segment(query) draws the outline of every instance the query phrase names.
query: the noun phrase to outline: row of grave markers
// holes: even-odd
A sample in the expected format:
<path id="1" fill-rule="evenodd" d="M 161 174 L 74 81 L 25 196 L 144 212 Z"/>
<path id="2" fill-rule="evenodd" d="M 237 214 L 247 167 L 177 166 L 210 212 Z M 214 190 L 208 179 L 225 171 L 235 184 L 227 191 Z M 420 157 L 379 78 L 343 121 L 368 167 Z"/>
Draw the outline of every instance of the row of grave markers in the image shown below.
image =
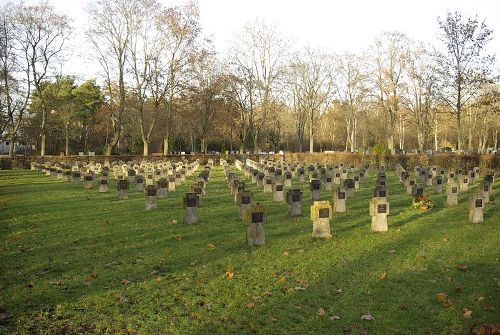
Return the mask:
<path id="1" fill-rule="evenodd" d="M 413 174 L 404 169 L 401 165 L 397 165 L 395 169 L 400 182 L 406 189 L 406 194 L 414 196 L 420 196 L 424 195 L 424 190 L 426 186 L 433 187 L 435 194 L 441 194 L 446 180 L 446 189 L 447 200 L 446 202 L 448 206 L 454 206 L 458 205 L 458 194 L 461 192 L 468 192 L 471 185 L 478 183 L 477 191 L 471 195 L 469 201 L 469 221 L 472 223 L 479 223 L 483 222 L 483 212 L 485 205 L 489 203 L 490 193 L 491 187 L 494 181 L 494 173 L 490 172 L 485 174 L 483 180 L 480 180 L 480 170 L 478 166 L 470 170 L 461 169 L 448 171 L 437 166 L 427 167 L 414 166 Z"/>
<path id="2" fill-rule="evenodd" d="M 116 182 L 118 200 L 127 200 L 130 186 L 135 183 L 135 192 L 144 193 L 145 199 L 145 210 L 151 210 L 157 208 L 157 198 L 163 198 L 167 197 L 168 192 L 172 192 L 185 181 L 187 176 L 191 176 L 199 167 L 199 160 L 189 164 L 187 161 L 176 162 L 162 161 L 150 162 L 146 161 L 138 162 L 126 162 L 119 161 L 111 163 L 107 162 L 103 164 L 91 162 L 87 163 L 77 162 L 71 164 L 63 162 L 55 163 L 50 162 L 40 163 L 35 162 L 31 164 L 31 170 L 39 170 L 47 175 L 79 185 L 83 176 L 83 185 L 84 189 L 93 189 L 95 185 L 95 180 L 98 179 L 99 191 L 101 193 L 108 192 L 110 174 Z M 198 192 L 199 183 L 190 187 L 194 192 Z"/>

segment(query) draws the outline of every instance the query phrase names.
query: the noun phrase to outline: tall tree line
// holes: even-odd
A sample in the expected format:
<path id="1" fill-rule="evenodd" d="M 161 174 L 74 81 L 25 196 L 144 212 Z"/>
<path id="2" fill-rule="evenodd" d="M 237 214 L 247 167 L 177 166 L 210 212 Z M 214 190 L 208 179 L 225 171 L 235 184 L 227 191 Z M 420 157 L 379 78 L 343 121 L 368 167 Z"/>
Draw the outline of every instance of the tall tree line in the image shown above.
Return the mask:
<path id="1" fill-rule="evenodd" d="M 440 43 L 435 46 L 416 41 L 398 31 L 383 32 L 361 53 L 332 54 L 315 48 L 294 46 L 278 28 L 260 20 L 246 24 L 233 36 L 227 56 L 222 57 L 216 53 L 212 41 L 202 34 L 198 3 L 191 0 L 176 6 L 167 6 L 156 0 L 95 0 L 87 9 L 90 25 L 85 34 L 91 50 L 88 55 L 100 66 L 100 79 L 81 82 L 57 71 L 67 55 L 66 44 L 72 33 L 70 21 L 45 2 L 32 6 L 8 4 L 0 8 L 0 140 L 22 140 L 35 146 L 41 155 L 61 152 L 67 155 L 80 151 L 96 151 L 108 155 L 120 153 L 148 154 L 181 151 L 201 152 L 231 150 L 242 152 L 280 149 L 297 151 L 342 150 L 354 152 L 370 148 L 394 153 L 407 149 L 433 150 L 452 145 L 458 150 L 485 150 L 498 145 L 500 91 L 494 57 L 487 53 L 487 46 L 493 37 L 492 31 L 475 16 L 468 17 L 458 12 L 449 12 L 437 19 L 436 30 Z"/>

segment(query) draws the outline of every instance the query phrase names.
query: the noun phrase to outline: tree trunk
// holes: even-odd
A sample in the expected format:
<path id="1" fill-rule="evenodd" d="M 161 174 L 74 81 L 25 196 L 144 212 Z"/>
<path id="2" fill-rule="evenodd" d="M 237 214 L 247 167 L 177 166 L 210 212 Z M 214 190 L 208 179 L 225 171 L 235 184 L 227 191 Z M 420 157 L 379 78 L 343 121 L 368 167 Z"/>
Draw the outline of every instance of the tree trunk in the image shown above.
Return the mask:
<path id="1" fill-rule="evenodd" d="M 436 116 L 435 123 L 434 140 L 435 151 L 437 152 L 438 150 L 438 121 Z"/>
<path id="2" fill-rule="evenodd" d="M 9 156 L 11 159 L 14 155 L 15 137 L 14 132 L 12 131 L 10 136 L 9 137 L 10 146 L 9 147 Z"/>
<path id="3" fill-rule="evenodd" d="M 498 148 L 498 131 L 499 130 L 495 129 L 494 134 L 494 149 L 497 150 Z"/>
<path id="4" fill-rule="evenodd" d="M 461 121 L 460 114 L 461 113 L 457 112 L 456 122 L 457 132 L 457 139 L 456 148 L 459 152 L 460 151 L 462 150 L 462 146 L 461 125 Z"/>
<path id="5" fill-rule="evenodd" d="M 314 140 L 313 135 L 314 135 L 313 131 L 314 123 L 313 125 L 314 117 L 314 113 L 315 112 L 311 111 L 310 118 L 309 137 L 309 152 L 312 153 L 314 152 Z"/>
<path id="6" fill-rule="evenodd" d="M 69 125 L 67 121 L 65 124 L 65 155 L 68 156 L 69 154 Z"/>
<path id="7" fill-rule="evenodd" d="M 149 155 L 149 141 L 145 138 L 143 138 L 143 156 L 145 156 L 145 157 Z"/>
<path id="8" fill-rule="evenodd" d="M 168 155 L 169 153 L 169 135 L 167 132 L 164 136 L 163 143 L 163 153 L 164 155 Z"/>
<path id="9" fill-rule="evenodd" d="M 41 132 L 41 139 L 40 156 L 45 156 L 46 142 L 46 109 L 44 106 L 42 109 L 42 113 Z"/>

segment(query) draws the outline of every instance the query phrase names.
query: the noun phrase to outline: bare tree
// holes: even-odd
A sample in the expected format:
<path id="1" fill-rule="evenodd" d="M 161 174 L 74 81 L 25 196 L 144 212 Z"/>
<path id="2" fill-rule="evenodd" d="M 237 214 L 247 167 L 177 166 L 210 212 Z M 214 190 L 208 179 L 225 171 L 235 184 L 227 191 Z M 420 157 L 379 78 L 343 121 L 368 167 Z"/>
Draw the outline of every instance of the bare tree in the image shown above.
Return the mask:
<path id="1" fill-rule="evenodd" d="M 10 141 L 9 152 L 9 156 L 13 157 L 16 138 L 29 100 L 31 89 L 30 66 L 30 62 L 22 62 L 24 54 L 20 54 L 20 29 L 19 24 L 16 20 L 16 13 L 22 10 L 20 7 L 9 4 L 0 8 L 0 116 L 0 135 L 6 133 L 0 140 L 1 141 L 7 139 Z"/>
<path id="2" fill-rule="evenodd" d="M 486 53 L 485 47 L 491 39 L 492 30 L 488 29 L 484 21 L 479 23 L 478 16 L 463 18 L 461 13 L 455 11 L 454 13 L 448 12 L 445 18 L 437 18 L 440 30 L 439 38 L 444 43 L 444 51 L 435 53 L 438 66 L 440 82 L 440 97 L 452 110 L 455 116 L 457 137 L 456 142 L 456 150 L 462 150 L 462 115 L 464 107 L 478 92 L 480 87 L 490 79 L 492 66 L 494 62 L 494 57 Z"/>
<path id="3" fill-rule="evenodd" d="M 197 2 L 191 1 L 184 5 L 176 7 L 168 8 L 162 11 L 157 20 L 162 35 L 163 41 L 161 57 L 156 64 L 158 70 L 162 69 L 165 77 L 158 72 L 155 72 L 157 81 L 154 81 L 156 96 L 165 100 L 166 107 L 165 112 L 165 122 L 163 136 L 163 153 L 166 155 L 169 151 L 169 142 L 173 127 L 174 100 L 181 92 L 186 80 L 185 76 L 188 66 L 190 57 L 195 49 L 197 40 L 201 30 L 199 24 L 199 8 Z"/>
<path id="4" fill-rule="evenodd" d="M 249 114 L 247 118 L 249 135 L 253 137 L 253 146 L 254 152 L 258 152 L 260 136 L 268 120 L 271 103 L 273 100 L 272 95 L 279 79 L 284 73 L 286 57 L 289 49 L 289 41 L 273 27 L 267 25 L 263 22 L 259 21 L 252 25 L 248 23 L 241 34 L 237 36 L 232 46 L 230 63 L 233 68 L 233 72 L 245 82 L 241 87 L 247 90 L 247 95 L 250 100 L 249 108 L 245 110 Z"/>
<path id="5" fill-rule="evenodd" d="M 368 94 L 367 80 L 368 78 L 367 72 L 363 68 L 363 62 L 360 57 L 350 53 L 346 53 L 338 59 L 338 65 L 336 70 L 337 76 L 336 85 L 338 94 L 342 103 L 345 107 L 346 111 L 344 119 L 346 124 L 346 152 L 348 149 L 350 143 L 350 151 L 353 152 L 357 149 L 357 136 L 359 116 L 363 109 L 363 105 Z"/>
<path id="6" fill-rule="evenodd" d="M 417 141 L 419 150 L 423 151 L 426 146 L 428 140 L 431 132 L 432 113 L 436 111 L 436 84 L 435 65 L 431 55 L 422 43 L 414 43 L 408 57 L 407 64 L 405 71 L 406 82 L 405 93 L 402 98 L 402 103 L 411 113 L 413 123 L 416 127 L 417 133 Z"/>
<path id="7" fill-rule="evenodd" d="M 138 7 L 138 0 L 118 0 L 114 1 L 98 0 L 88 8 L 88 13 L 93 23 L 86 33 L 86 36 L 93 46 L 96 52 L 95 57 L 99 63 L 104 73 L 105 79 L 105 84 L 110 106 L 112 106 L 111 116 L 110 117 L 112 125 L 112 137 L 111 141 L 106 143 L 105 155 L 110 156 L 113 149 L 119 142 L 122 129 L 122 118 L 125 108 L 125 81 L 127 54 L 127 49 L 130 44 L 131 35 L 134 23 L 133 17 Z M 118 102 L 113 101 L 113 83 L 116 82 L 118 87 Z"/>
<path id="8" fill-rule="evenodd" d="M 373 68 L 372 79 L 374 83 L 374 90 L 380 105 L 386 116 L 386 133 L 387 145 L 393 155 L 395 152 L 394 137 L 397 125 L 398 115 L 400 111 L 400 105 L 401 95 L 404 88 L 403 75 L 408 56 L 408 46 L 409 40 L 405 35 L 399 32 L 386 32 L 376 39 L 372 48 L 373 54 Z"/>
<path id="9" fill-rule="evenodd" d="M 19 35 L 19 42 L 26 61 L 29 65 L 31 82 L 35 89 L 39 92 L 42 103 L 42 118 L 40 127 L 41 135 L 40 155 L 45 156 L 46 134 L 46 129 L 48 113 L 47 103 L 43 96 L 43 90 L 42 83 L 50 77 L 54 64 L 61 64 L 65 43 L 69 37 L 71 30 L 67 16 L 56 13 L 46 0 L 36 5 L 30 6 L 23 6 L 21 11 L 17 11 L 15 19 L 18 23 Z"/>

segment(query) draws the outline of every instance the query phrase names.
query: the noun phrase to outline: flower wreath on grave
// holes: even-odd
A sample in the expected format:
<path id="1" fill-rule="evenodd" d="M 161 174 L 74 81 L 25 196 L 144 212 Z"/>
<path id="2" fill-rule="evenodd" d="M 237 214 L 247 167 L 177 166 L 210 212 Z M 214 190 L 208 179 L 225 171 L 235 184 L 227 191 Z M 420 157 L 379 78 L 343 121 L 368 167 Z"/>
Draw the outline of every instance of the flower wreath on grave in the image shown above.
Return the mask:
<path id="1" fill-rule="evenodd" d="M 425 211 L 434 207 L 435 207 L 435 203 L 429 199 L 430 198 L 426 195 L 420 195 L 415 197 L 413 201 L 412 208 L 418 210 Z"/>

